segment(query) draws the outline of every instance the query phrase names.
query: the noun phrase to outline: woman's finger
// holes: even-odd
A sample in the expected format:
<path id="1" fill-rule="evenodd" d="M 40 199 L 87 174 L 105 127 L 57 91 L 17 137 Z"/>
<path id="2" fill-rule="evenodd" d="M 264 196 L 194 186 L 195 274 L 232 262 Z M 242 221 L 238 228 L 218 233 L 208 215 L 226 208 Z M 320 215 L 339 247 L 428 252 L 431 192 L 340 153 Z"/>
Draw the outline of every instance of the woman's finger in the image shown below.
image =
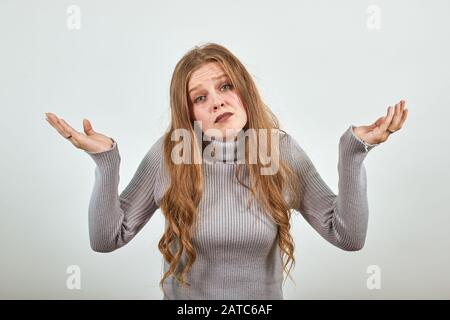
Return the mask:
<path id="1" fill-rule="evenodd" d="M 406 101 L 402 100 L 396 105 L 396 110 L 395 115 L 390 126 L 388 127 L 392 130 L 396 130 L 395 131 L 400 129 L 404 120 L 404 116 L 405 112 L 404 111 L 405 102 Z"/>
<path id="2" fill-rule="evenodd" d="M 380 127 L 380 128 L 383 132 L 387 131 L 388 128 L 392 121 L 394 113 L 392 106 L 389 106 L 388 109 L 387 114 L 383 123 Z"/>
<path id="3" fill-rule="evenodd" d="M 395 112 L 390 126 L 389 127 L 389 128 L 393 126 L 394 130 L 397 130 L 398 125 L 401 119 L 402 113 L 401 107 L 402 105 L 402 101 L 401 101 L 395 105 Z"/>
<path id="4" fill-rule="evenodd" d="M 88 135 L 90 135 L 95 133 L 89 120 L 87 119 L 83 119 L 83 124 L 84 132 Z"/>
<path id="5" fill-rule="evenodd" d="M 67 137 L 68 136 L 63 127 L 60 120 L 59 121 L 58 117 L 50 113 L 47 113 L 48 120 L 47 121 L 60 133 L 63 137 Z"/>
<path id="6" fill-rule="evenodd" d="M 375 125 L 378 127 L 382 125 L 380 124 L 382 124 L 385 117 L 383 116 L 379 118 L 378 118 L 376 122 L 375 121 Z"/>
<path id="7" fill-rule="evenodd" d="M 401 107 L 402 115 L 405 108 L 405 102 L 403 99 L 401 102 Z"/>
<path id="8" fill-rule="evenodd" d="M 399 102 L 395 105 L 395 107 L 394 120 L 398 119 L 400 117 L 401 113 L 401 107 L 402 101 L 401 101 Z"/>
<path id="9" fill-rule="evenodd" d="M 405 102 L 406 101 L 402 100 L 401 100 L 400 104 L 401 102 L 400 113 L 398 123 L 399 129 L 401 128 L 404 121 L 406 120 L 405 115 Z"/>
<path id="10" fill-rule="evenodd" d="M 399 125 L 400 127 L 401 128 L 407 117 L 408 113 L 408 109 L 404 109 L 404 111 Z"/>
<path id="11" fill-rule="evenodd" d="M 66 138 L 68 138 L 70 136 L 74 137 L 75 139 L 77 138 L 79 133 L 68 124 L 62 118 L 60 119 L 65 132 L 67 133 Z"/>

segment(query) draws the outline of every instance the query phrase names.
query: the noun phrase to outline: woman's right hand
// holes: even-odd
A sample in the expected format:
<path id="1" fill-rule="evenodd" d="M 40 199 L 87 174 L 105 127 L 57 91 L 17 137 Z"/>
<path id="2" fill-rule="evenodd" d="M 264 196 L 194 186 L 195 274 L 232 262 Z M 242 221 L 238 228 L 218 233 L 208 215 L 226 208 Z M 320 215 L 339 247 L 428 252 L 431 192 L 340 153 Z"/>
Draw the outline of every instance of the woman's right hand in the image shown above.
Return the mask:
<path id="1" fill-rule="evenodd" d="M 113 146 L 113 140 L 109 137 L 102 134 L 94 131 L 88 119 L 83 119 L 84 134 L 75 130 L 61 118 L 59 118 L 55 115 L 51 113 L 45 113 L 47 122 L 49 122 L 65 139 L 69 138 L 68 140 L 77 148 L 85 151 L 91 153 L 96 153 L 110 150 Z"/>

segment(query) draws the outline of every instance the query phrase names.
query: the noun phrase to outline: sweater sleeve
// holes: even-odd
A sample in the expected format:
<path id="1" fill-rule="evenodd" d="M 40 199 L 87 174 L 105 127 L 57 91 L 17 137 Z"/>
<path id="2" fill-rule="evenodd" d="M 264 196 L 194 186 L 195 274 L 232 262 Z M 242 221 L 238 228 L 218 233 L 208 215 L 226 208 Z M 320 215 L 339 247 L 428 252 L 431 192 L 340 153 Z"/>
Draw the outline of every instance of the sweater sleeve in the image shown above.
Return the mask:
<path id="1" fill-rule="evenodd" d="M 364 245 L 367 231 L 368 219 L 368 206 L 366 172 L 363 161 L 369 151 L 379 144 L 367 144 L 356 136 L 353 131 L 354 126 L 352 124 L 340 138 L 339 145 L 338 173 L 339 177 L 338 184 L 338 195 L 336 195 L 322 179 L 308 155 L 294 139 L 290 137 L 291 162 L 300 180 L 300 204 L 293 208 L 301 213 L 305 219 L 322 237 L 335 246 L 347 251 L 356 251 L 362 249 Z"/>
<path id="2" fill-rule="evenodd" d="M 122 192 L 118 195 L 118 186 L 120 178 L 119 171 L 121 159 L 117 142 L 113 139 L 112 148 L 106 151 L 94 153 L 85 151 L 94 161 L 96 165 L 95 172 L 95 180 L 88 208 L 90 245 L 95 252 L 111 252 L 123 246 L 133 239 L 149 220 L 158 208 L 154 198 L 155 183 L 161 164 L 161 154 L 162 136 L 153 145 L 141 161 L 131 180 Z"/>

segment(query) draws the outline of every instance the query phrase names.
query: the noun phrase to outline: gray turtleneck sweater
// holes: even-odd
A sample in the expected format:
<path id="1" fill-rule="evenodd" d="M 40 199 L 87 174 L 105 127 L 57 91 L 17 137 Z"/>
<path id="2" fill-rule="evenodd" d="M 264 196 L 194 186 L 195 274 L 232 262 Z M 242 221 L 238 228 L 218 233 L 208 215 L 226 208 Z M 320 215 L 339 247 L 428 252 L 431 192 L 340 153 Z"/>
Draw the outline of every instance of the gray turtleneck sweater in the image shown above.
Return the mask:
<path id="1" fill-rule="evenodd" d="M 282 285 L 283 274 L 277 237 L 277 228 L 263 212 L 256 200 L 247 208 L 247 189 L 238 183 L 234 175 L 235 163 L 202 161 L 205 183 L 204 193 L 198 208 L 198 225 L 192 236 L 192 243 L 198 255 L 186 278 L 191 287 L 182 287 L 171 276 L 164 281 L 165 299 L 283 299 Z M 295 208 L 305 219 L 326 241 L 343 250 L 350 251 L 360 250 L 364 246 L 368 222 L 368 205 L 366 183 L 366 172 L 363 161 L 369 151 L 378 144 L 367 144 L 354 135 L 352 124 L 343 134 L 339 141 L 338 174 L 338 196 L 333 192 L 322 179 L 309 157 L 295 139 L 289 134 L 279 140 L 280 159 L 285 160 L 301 179 L 300 205 Z M 162 135 L 150 148 L 142 160 L 130 182 L 122 192 L 118 194 L 120 155 L 117 142 L 113 139 L 113 147 L 109 150 L 96 153 L 87 152 L 96 163 L 95 180 L 89 206 L 89 225 L 90 243 L 93 250 L 99 252 L 111 252 L 130 242 L 151 218 L 159 206 L 170 179 L 163 166 Z M 224 148 L 225 152 L 217 153 L 216 157 L 233 155 L 238 142 L 213 140 L 212 144 L 218 148 Z M 169 267 L 164 260 L 164 272 Z M 181 262 L 185 261 L 182 254 Z"/>

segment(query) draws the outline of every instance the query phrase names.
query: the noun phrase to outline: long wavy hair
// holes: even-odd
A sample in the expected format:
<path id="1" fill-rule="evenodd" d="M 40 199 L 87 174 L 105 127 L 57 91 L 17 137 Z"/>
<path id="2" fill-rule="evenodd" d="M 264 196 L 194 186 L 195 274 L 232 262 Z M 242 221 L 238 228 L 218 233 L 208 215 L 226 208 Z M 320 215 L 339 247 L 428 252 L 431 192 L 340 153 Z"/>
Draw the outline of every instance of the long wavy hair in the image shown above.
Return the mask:
<path id="1" fill-rule="evenodd" d="M 182 285 L 191 285 L 184 280 L 196 257 L 196 252 L 191 242 L 191 235 L 197 220 L 197 209 L 203 193 L 203 173 L 201 164 L 176 164 L 171 161 L 171 154 L 174 147 L 178 142 L 171 139 L 174 130 L 184 129 L 191 133 L 190 145 L 194 147 L 193 154 L 201 155 L 205 146 L 196 142 L 194 130 L 193 106 L 188 96 L 188 84 L 192 73 L 208 62 L 217 62 L 229 77 L 247 113 L 247 123 L 243 129 L 265 129 L 271 133 L 275 128 L 279 132 L 287 133 L 280 129 L 278 119 L 263 102 L 252 78 L 242 63 L 226 47 L 213 43 L 207 43 L 200 46 L 196 46 L 185 54 L 175 66 L 170 85 L 170 102 L 171 118 L 169 126 L 164 135 L 163 148 L 164 164 L 170 175 L 170 184 L 160 202 L 160 207 L 166 220 L 165 232 L 159 242 L 158 247 L 169 267 L 160 281 L 160 287 L 164 292 L 163 281 L 171 275 Z M 277 226 L 278 240 L 283 267 L 289 277 L 290 270 L 295 264 L 293 239 L 290 234 L 290 221 L 292 204 L 299 202 L 299 183 L 298 178 L 289 166 L 279 159 L 278 171 L 271 175 L 260 175 L 262 166 L 259 157 L 256 162 L 249 163 L 249 142 L 246 138 L 245 147 L 245 164 L 236 165 L 235 176 L 240 184 L 250 190 L 249 200 L 254 196 L 263 207 L 266 213 Z M 244 165 L 247 169 L 250 185 L 246 185 L 240 178 Z M 184 266 L 177 265 L 183 253 L 187 258 Z M 271 151 L 272 140 L 269 133 L 266 143 Z M 284 199 L 285 191 L 289 200 Z M 290 269 L 286 268 L 291 261 Z M 259 146 L 259 136 L 257 140 Z"/>

